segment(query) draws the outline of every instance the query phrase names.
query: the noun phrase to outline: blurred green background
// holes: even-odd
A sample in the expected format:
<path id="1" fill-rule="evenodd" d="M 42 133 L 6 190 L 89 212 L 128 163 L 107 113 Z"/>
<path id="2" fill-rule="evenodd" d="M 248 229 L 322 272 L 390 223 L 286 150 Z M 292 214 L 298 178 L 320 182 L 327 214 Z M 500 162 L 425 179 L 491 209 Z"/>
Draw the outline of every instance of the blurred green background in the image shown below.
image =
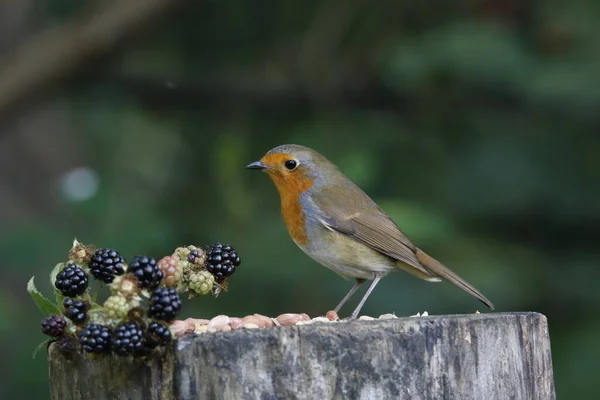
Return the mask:
<path id="1" fill-rule="evenodd" d="M 69 0 L 1 0 L 0 5 L 0 348 L 2 399 L 49 398 L 45 352 L 32 361 L 31 352 L 43 338 L 39 328 L 41 316 L 25 290 L 27 279 L 36 274 L 38 286 L 49 295 L 48 272 L 67 255 L 72 239 L 118 249 L 126 258 L 143 253 L 159 258 L 182 244 L 208 245 L 218 240 L 232 244 L 242 257 L 242 265 L 231 280 L 228 294 L 184 302 L 184 317 L 241 316 L 256 312 L 273 316 L 286 312 L 305 312 L 315 317 L 334 307 L 352 284 L 308 259 L 290 240 L 281 220 L 277 192 L 267 176 L 243 168 L 277 144 L 298 143 L 320 150 L 368 192 L 418 245 L 462 275 L 495 303 L 498 311 L 538 311 L 548 316 L 558 398 L 589 398 L 600 390 L 595 371 L 600 359 L 599 281 L 600 187 L 600 2 L 595 0 L 551 1 L 496 0 L 418 1 L 175 1 L 84 2 Z M 429 284 L 399 272 L 382 281 L 362 311 L 371 316 L 392 312 L 400 315 L 486 312 L 479 302 L 447 283 Z M 130 3 L 129 19 L 87 7 L 125 9 Z M 352 312 L 359 295 L 343 311 Z"/>

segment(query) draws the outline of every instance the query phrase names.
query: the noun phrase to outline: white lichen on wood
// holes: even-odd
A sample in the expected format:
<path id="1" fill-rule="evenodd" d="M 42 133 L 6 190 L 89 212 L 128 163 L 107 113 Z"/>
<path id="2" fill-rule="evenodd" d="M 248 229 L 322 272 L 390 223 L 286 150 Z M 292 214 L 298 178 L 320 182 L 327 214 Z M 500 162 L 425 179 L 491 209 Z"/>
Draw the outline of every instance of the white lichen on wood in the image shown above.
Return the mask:
<path id="1" fill-rule="evenodd" d="M 277 326 L 258 328 L 230 328 L 234 317 L 227 317 L 230 331 L 182 335 L 161 357 L 144 362 L 119 358 L 92 359 L 77 352 L 64 353 L 57 345 L 50 346 L 49 357 L 52 398 L 64 400 L 99 399 L 190 399 L 194 398 L 235 399 L 255 398 L 288 399 L 333 398 L 369 399 L 373 398 L 424 399 L 555 399 L 549 336 L 546 317 L 535 313 L 513 313 L 509 314 L 481 314 L 396 318 L 367 321 L 331 323 L 320 320 L 309 325 Z M 208 326 L 210 320 L 204 322 L 196 326 Z M 257 325 L 255 317 L 250 324 Z"/>

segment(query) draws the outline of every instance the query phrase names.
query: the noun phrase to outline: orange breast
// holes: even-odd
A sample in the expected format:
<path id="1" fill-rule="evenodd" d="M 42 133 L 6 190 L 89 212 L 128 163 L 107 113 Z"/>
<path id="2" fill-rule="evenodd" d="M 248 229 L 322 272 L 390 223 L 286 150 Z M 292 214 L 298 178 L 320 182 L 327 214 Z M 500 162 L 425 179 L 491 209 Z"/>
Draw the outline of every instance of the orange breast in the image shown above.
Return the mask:
<path id="1" fill-rule="evenodd" d="M 305 215 L 299 203 L 299 196 L 293 197 L 292 195 L 281 199 L 282 215 L 291 238 L 299 245 L 305 245 L 308 241 L 305 228 Z"/>
<path id="2" fill-rule="evenodd" d="M 287 175 L 285 176 L 275 173 L 270 175 L 279 192 L 281 200 L 281 209 L 283 218 L 291 238 L 299 245 L 305 245 L 308 241 L 305 226 L 305 214 L 299 202 L 302 193 L 312 187 L 313 181 L 300 174 L 296 175 Z"/>

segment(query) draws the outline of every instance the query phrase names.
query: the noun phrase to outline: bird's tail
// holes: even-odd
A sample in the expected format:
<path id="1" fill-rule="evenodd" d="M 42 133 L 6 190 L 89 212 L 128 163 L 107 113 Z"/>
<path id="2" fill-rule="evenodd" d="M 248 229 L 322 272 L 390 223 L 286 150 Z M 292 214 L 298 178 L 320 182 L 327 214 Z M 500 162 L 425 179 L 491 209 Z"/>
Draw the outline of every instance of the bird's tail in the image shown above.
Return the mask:
<path id="1" fill-rule="evenodd" d="M 489 308 L 493 310 L 494 308 L 493 304 L 482 294 L 472 286 L 461 278 L 455 273 L 421 250 L 417 248 L 416 251 L 416 256 L 420 263 L 433 275 L 447 280 L 479 300 Z"/>

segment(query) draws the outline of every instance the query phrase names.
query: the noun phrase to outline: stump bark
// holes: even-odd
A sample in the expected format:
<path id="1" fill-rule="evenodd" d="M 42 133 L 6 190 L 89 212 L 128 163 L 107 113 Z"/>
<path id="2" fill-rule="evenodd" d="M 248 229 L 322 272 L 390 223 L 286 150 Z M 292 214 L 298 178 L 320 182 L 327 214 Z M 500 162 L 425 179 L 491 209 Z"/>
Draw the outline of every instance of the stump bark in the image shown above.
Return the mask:
<path id="1" fill-rule="evenodd" d="M 111 399 L 420 399 L 471 399 L 482 400 L 505 399 L 555 399 L 549 332 L 546 317 L 536 313 L 501 313 L 496 314 L 432 316 L 337 323 L 320 323 L 299 326 L 241 330 L 185 336 L 179 339 L 158 358 L 146 361 L 109 357 L 93 359 L 76 351 L 66 352 L 56 343 L 49 347 L 50 389 L 53 400 Z"/>

